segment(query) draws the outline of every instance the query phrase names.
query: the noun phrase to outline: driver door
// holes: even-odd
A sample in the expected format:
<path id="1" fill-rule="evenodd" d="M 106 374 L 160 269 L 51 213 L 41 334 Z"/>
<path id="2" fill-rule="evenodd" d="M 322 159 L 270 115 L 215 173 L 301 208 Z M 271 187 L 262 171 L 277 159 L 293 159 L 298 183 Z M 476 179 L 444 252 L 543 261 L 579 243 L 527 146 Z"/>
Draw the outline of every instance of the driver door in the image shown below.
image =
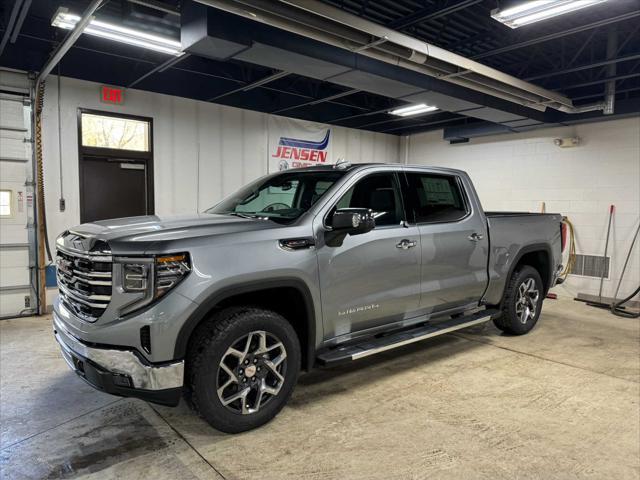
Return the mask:
<path id="1" fill-rule="evenodd" d="M 373 210 L 377 226 L 370 232 L 358 235 L 337 235 L 325 226 L 320 227 L 317 245 L 325 340 L 346 336 L 385 324 L 402 321 L 417 315 L 420 297 L 420 235 L 416 226 L 407 227 L 405 210 L 397 172 L 385 172 L 361 175 L 332 207 L 326 219 L 316 218 L 318 222 L 330 222 L 331 215 L 338 208 L 368 208 Z"/>

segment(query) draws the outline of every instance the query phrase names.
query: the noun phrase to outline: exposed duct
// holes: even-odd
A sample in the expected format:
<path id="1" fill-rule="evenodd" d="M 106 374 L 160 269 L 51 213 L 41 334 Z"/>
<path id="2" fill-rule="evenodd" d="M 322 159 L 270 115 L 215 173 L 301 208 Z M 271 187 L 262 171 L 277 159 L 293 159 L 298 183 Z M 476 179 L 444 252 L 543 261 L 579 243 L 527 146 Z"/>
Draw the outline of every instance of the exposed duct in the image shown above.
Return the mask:
<path id="1" fill-rule="evenodd" d="M 602 112 L 606 115 L 610 115 L 614 113 L 616 85 L 616 80 L 612 79 L 605 84 L 605 106 Z M 609 28 L 608 32 L 607 47 L 607 60 L 614 59 L 617 53 L 618 43 L 617 30 L 614 28 Z M 612 78 L 616 76 L 617 67 L 616 63 L 612 63 L 607 66 L 607 78 Z"/>
<path id="2" fill-rule="evenodd" d="M 320 42 L 410 70 L 533 109 L 544 111 L 549 108 L 572 114 L 604 109 L 604 102 L 577 107 L 567 97 L 522 80 L 464 57 L 348 13 L 315 0 L 196 0 L 200 3 Z"/>

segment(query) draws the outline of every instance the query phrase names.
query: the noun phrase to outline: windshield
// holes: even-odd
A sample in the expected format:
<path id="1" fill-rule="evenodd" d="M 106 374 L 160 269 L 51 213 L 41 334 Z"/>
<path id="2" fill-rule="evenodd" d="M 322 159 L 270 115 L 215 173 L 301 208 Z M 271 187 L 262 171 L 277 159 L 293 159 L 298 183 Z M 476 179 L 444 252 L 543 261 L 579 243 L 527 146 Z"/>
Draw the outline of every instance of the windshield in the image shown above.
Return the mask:
<path id="1" fill-rule="evenodd" d="M 241 189 L 215 206 L 205 211 L 205 213 L 234 215 L 244 217 L 259 217 L 266 218 L 283 223 L 289 223 L 298 218 L 312 207 L 345 173 L 344 171 L 317 171 L 313 172 L 289 171 L 261 179 Z"/>

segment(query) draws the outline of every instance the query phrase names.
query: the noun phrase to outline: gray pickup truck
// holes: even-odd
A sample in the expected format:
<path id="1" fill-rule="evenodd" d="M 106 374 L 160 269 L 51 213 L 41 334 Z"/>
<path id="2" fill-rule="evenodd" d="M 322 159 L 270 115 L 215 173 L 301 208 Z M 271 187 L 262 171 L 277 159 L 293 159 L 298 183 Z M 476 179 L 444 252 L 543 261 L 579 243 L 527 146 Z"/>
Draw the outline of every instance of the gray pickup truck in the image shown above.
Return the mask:
<path id="1" fill-rule="evenodd" d="M 57 276 L 60 296 L 54 302 L 53 329 L 68 365 L 92 386 L 115 395 L 130 396 L 165 405 L 177 405 L 182 395 L 213 427 L 226 432 L 238 432 L 257 427 L 272 419 L 288 401 L 301 369 L 349 361 L 491 320 L 502 331 L 517 335 L 529 332 L 538 320 L 546 293 L 557 281 L 563 251 L 560 214 L 486 213 L 482 208 L 468 174 L 458 170 L 390 164 L 343 164 L 285 171 L 260 178 L 200 215 L 163 217 L 145 216 L 88 223 L 66 231 L 57 239 Z"/>

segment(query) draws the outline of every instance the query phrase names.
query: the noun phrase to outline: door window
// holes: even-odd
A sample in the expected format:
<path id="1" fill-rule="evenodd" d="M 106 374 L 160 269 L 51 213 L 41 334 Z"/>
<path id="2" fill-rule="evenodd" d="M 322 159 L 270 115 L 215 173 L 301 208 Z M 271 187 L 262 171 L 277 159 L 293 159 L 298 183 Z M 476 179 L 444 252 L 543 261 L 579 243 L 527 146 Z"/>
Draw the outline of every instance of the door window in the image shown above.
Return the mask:
<path id="1" fill-rule="evenodd" d="M 127 117 L 119 117 L 108 115 L 102 115 L 82 112 L 81 117 L 82 146 L 146 152 L 150 152 L 150 121 L 134 119 Z"/>
<path id="2" fill-rule="evenodd" d="M 456 177 L 443 175 L 416 173 L 409 172 L 407 175 L 416 223 L 454 222 L 466 216 L 468 211 L 459 185 Z"/>
<path id="3" fill-rule="evenodd" d="M 376 226 L 399 225 L 403 219 L 403 207 L 395 173 L 383 173 L 381 174 L 372 174 L 358 181 L 354 186 L 350 188 L 338 202 L 335 208 L 366 208 L 374 211 Z"/>
<path id="4" fill-rule="evenodd" d="M 0 190 L 0 216 L 7 217 L 12 216 L 12 190 Z"/>

